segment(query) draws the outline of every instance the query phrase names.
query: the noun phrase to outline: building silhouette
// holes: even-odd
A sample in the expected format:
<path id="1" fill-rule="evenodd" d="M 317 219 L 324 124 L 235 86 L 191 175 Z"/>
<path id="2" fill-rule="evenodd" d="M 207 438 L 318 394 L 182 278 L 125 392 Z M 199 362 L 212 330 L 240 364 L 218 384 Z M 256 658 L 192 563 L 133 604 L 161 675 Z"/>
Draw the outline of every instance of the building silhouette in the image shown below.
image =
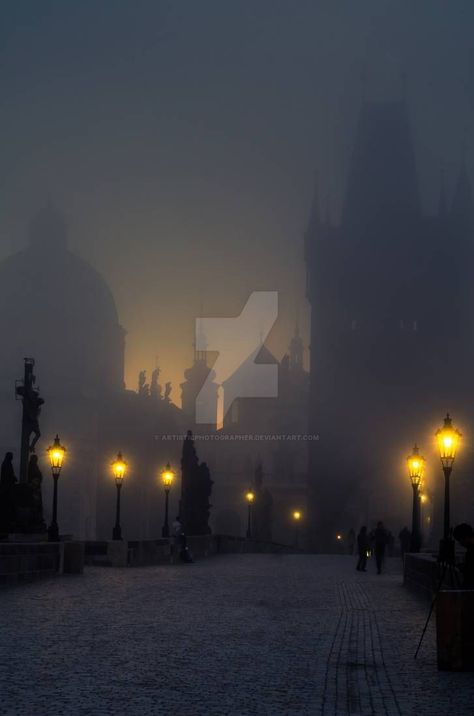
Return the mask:
<path id="1" fill-rule="evenodd" d="M 426 215 L 421 208 L 413 137 L 406 102 L 363 103 L 357 125 L 339 225 L 322 218 L 316 189 L 305 239 L 308 281 L 307 294 L 311 305 L 310 432 L 320 435 L 318 441 L 310 445 L 309 480 L 312 491 L 314 546 L 329 548 L 341 522 L 366 518 L 370 492 L 379 492 L 388 504 L 403 479 L 403 458 L 415 440 L 430 442 L 433 431 L 449 408 L 461 424 L 468 419 L 470 409 L 466 391 L 470 391 L 473 332 L 471 328 L 473 213 L 471 188 L 466 168 L 462 165 L 451 202 L 447 201 L 443 184 L 435 216 Z"/>
<path id="2" fill-rule="evenodd" d="M 32 220 L 27 248 L 0 262 L 0 330 L 2 337 L 0 348 L 0 445 L 3 451 L 11 450 L 18 462 L 20 445 L 21 405 L 14 398 L 15 380 L 22 377 L 24 357 L 35 358 L 35 373 L 45 402 L 40 415 L 41 438 L 35 449 L 44 473 L 43 500 L 46 521 L 50 519 L 52 481 L 45 451 L 57 432 L 68 449 L 61 476 L 59 522 L 61 532 L 80 538 L 110 538 L 114 517 L 114 488 L 110 464 L 120 449 L 130 463 L 123 489 L 123 526 L 126 537 L 150 537 L 159 535 L 163 493 L 157 478 L 159 471 L 168 461 L 178 465 L 181 446 L 180 442 L 165 442 L 160 438 L 165 433 L 180 434 L 189 426 L 180 409 L 156 391 L 144 396 L 124 388 L 125 331 L 120 324 L 113 296 L 105 281 L 94 268 L 68 248 L 66 223 L 60 214 L 49 205 Z"/>

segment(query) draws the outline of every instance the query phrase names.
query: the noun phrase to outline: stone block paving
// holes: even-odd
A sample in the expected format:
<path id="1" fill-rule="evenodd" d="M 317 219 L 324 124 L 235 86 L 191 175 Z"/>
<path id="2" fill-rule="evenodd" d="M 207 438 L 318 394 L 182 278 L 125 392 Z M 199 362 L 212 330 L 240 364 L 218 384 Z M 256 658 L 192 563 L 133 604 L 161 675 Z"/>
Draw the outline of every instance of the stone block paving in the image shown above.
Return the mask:
<path id="1" fill-rule="evenodd" d="M 342 556 L 284 555 L 227 555 L 192 564 L 129 569 L 88 568 L 82 576 L 67 576 L 0 591 L 0 715 L 17 716 L 97 715 L 166 716 L 342 716 L 348 714 L 360 716 L 441 716 L 474 714 L 474 674 L 437 672 L 433 619 L 416 662 L 413 657 L 429 606 L 402 588 L 399 560 L 390 560 L 383 575 L 356 572 L 354 558 Z"/>

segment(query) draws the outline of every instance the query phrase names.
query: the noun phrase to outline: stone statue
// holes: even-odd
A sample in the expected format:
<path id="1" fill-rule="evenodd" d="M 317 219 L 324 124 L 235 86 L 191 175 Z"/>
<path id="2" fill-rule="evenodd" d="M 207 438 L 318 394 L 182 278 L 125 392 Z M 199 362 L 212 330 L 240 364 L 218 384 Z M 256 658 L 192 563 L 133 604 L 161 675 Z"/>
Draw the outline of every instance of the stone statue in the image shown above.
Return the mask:
<path id="1" fill-rule="evenodd" d="M 14 471 L 12 460 L 13 460 L 13 452 L 7 452 L 1 466 L 0 475 L 0 532 L 7 533 L 14 529 L 16 524 L 16 519 L 15 496 L 14 492 L 17 481 Z"/>
<path id="2" fill-rule="evenodd" d="M 34 453 L 36 445 L 41 435 L 39 424 L 39 417 L 44 400 L 40 396 L 39 391 L 35 386 L 36 378 L 33 372 L 35 361 L 31 358 L 25 358 L 24 365 L 24 376 L 23 383 L 16 387 L 16 395 L 21 398 L 23 407 L 22 416 L 21 448 L 20 457 L 20 483 L 24 485 L 27 481 L 28 460 L 31 453 Z M 33 438 L 30 443 L 31 434 L 33 434 Z"/>
<path id="3" fill-rule="evenodd" d="M 147 371 L 143 370 L 139 372 L 138 385 L 138 394 L 143 397 L 149 397 L 149 386 L 146 382 L 146 372 Z"/>
<path id="4" fill-rule="evenodd" d="M 152 373 L 150 387 L 150 396 L 155 399 L 160 400 L 162 399 L 162 388 L 158 381 L 159 375 L 161 371 L 157 366 Z"/>
<path id="5" fill-rule="evenodd" d="M 3 489 L 9 489 L 16 484 L 17 480 L 14 472 L 13 463 L 13 452 L 7 452 L 1 465 L 0 474 L 0 487 Z"/>
<path id="6" fill-rule="evenodd" d="M 171 382 L 167 382 L 165 385 L 165 389 L 164 400 L 169 403 L 170 401 L 170 395 L 172 390 L 172 386 Z"/>
<path id="7" fill-rule="evenodd" d="M 41 436 L 39 425 L 39 415 L 41 411 L 41 407 L 44 403 L 44 401 L 39 395 L 39 390 L 33 390 L 24 396 L 24 405 L 28 427 L 29 425 L 30 436 L 32 432 L 34 436 L 29 446 L 30 453 L 34 453 L 36 444 Z"/>
<path id="8" fill-rule="evenodd" d="M 28 483 L 30 487 L 31 501 L 31 508 L 30 519 L 31 525 L 38 529 L 38 531 L 42 531 L 46 530 L 46 526 L 44 522 L 43 514 L 42 491 L 42 481 L 43 477 L 38 464 L 38 456 L 32 453 L 28 467 Z"/>

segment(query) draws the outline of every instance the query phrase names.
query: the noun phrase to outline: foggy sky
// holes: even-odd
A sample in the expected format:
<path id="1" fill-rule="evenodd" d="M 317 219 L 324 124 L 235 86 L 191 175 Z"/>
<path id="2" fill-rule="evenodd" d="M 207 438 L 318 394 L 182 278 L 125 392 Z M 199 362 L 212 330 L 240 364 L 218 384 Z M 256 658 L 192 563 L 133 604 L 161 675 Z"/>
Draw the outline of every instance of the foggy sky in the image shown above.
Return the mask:
<path id="1" fill-rule="evenodd" d="M 440 168 L 444 165 L 448 194 L 452 189 L 464 147 L 472 178 L 472 97 L 473 0 L 390 1 L 386 0 L 211 0 L 189 1 L 129 0 L 3 0 L 0 7 L 1 147 L 0 256 L 6 256 L 25 244 L 28 218 L 49 199 L 65 213 L 70 226 L 70 246 L 103 273 L 115 296 L 121 322 L 127 331 L 126 376 L 128 387 L 135 387 L 137 371 L 145 367 L 150 373 L 158 354 L 163 382 L 173 381 L 173 399 L 179 403 L 179 383 L 191 361 L 195 315 L 218 316 L 239 314 L 251 290 L 278 290 L 280 295 L 280 317 L 269 344 L 279 358 L 285 350 L 298 316 L 308 344 L 308 309 L 304 294 L 303 235 L 317 171 L 323 212 L 327 205 L 337 223 L 356 117 L 363 97 L 397 99 L 403 94 L 403 73 L 413 125 L 424 211 L 433 212 L 439 186 Z"/>

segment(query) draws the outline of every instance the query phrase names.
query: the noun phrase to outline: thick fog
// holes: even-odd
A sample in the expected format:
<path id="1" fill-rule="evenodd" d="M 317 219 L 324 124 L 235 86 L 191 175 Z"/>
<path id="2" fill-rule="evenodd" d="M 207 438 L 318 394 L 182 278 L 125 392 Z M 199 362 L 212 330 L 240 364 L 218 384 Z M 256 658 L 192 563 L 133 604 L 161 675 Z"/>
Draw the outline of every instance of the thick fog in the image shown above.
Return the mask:
<path id="1" fill-rule="evenodd" d="M 432 390 L 440 381 L 439 346 L 425 341 L 417 361 L 431 360 L 431 385 L 413 373 L 402 389 L 411 391 L 410 379 L 420 392 L 395 396 L 397 424 L 393 437 L 381 433 L 372 466 L 379 482 L 365 468 L 372 422 L 390 428 L 390 401 L 379 398 L 389 412 L 382 419 L 364 398 L 388 387 L 407 354 L 401 344 L 384 343 L 380 357 L 360 355 L 344 379 L 319 389 L 339 358 L 318 326 L 338 323 L 337 296 L 345 292 L 347 319 L 355 332 L 361 324 L 355 306 L 371 309 L 394 274 L 400 275 L 403 302 L 394 307 L 388 294 L 381 301 L 401 331 L 424 329 L 434 317 L 437 275 L 446 246 L 440 203 L 451 212 L 450 236 L 462 237 L 472 218 L 459 229 L 459 201 L 468 196 L 469 175 L 473 173 L 471 137 L 474 95 L 473 2 L 363 0 L 231 1 L 170 2 L 7 0 L 0 7 L 1 146 L 0 245 L 0 287 L 4 356 L 14 347 L 1 375 L 3 449 L 16 451 L 18 416 L 9 405 L 24 355 L 42 359 L 36 367 L 46 401 L 43 423 L 46 435 L 65 429 L 77 475 L 64 499 L 73 512 L 78 494 L 83 502 L 78 534 L 94 535 L 100 498 L 112 509 L 106 479 L 111 454 L 122 448 L 153 484 L 158 463 L 178 462 L 182 443 L 166 446 L 153 444 L 157 432 L 191 427 L 179 387 L 195 361 L 195 334 L 195 317 L 226 318 L 239 315 L 252 291 L 277 293 L 279 315 L 264 345 L 271 351 L 261 362 L 281 361 L 298 329 L 290 362 L 279 364 L 280 408 L 263 401 L 258 409 L 237 405 L 224 428 L 250 431 L 322 433 L 317 466 L 308 467 L 308 445 L 259 449 L 258 444 L 232 449 L 197 447 L 209 464 L 213 480 L 214 525 L 227 524 L 233 506 L 263 460 L 264 482 L 274 488 L 275 511 L 286 509 L 291 485 L 295 486 L 294 508 L 316 503 L 312 490 L 331 469 L 346 479 L 330 499 L 333 511 L 341 509 L 341 530 L 379 515 L 402 519 L 409 512 L 410 488 L 399 489 L 405 454 L 417 429 L 426 442 L 448 407 L 469 418 L 449 392 Z M 418 223 L 395 225 L 378 224 L 383 235 L 368 242 L 362 223 L 371 226 L 371 195 L 364 191 L 364 141 L 370 150 L 372 133 L 382 156 L 392 140 L 403 150 L 381 169 L 380 198 L 393 175 L 393 204 L 404 214 L 401 186 L 407 169 Z M 312 320 L 306 290 L 305 235 L 312 220 L 318 255 L 308 260 L 313 288 Z M 331 465 L 332 455 L 351 442 L 363 451 L 361 462 Z M 410 293 L 417 271 L 401 279 L 411 260 L 429 277 L 419 296 Z M 90 491 L 83 497 L 79 446 L 90 453 Z M 143 384 L 158 365 L 161 371 L 151 388 L 161 405 L 132 401 L 149 397 Z M 465 312 L 452 311 L 469 333 L 469 302 L 456 295 Z M 310 401 L 307 376 L 311 342 L 314 360 Z M 369 377 L 364 397 L 350 392 L 354 383 L 362 390 L 364 369 Z M 104 388 L 119 401 L 92 403 Z M 347 280 L 336 256 L 343 256 L 353 270 Z M 344 220 L 346 190 L 351 176 L 354 189 Z M 438 241 L 437 268 L 429 265 L 433 241 Z M 471 254 L 465 260 L 455 248 L 467 281 Z M 139 372 L 147 370 L 139 396 L 124 391 L 137 390 Z M 152 535 L 156 526 L 149 507 L 146 532 Z M 31 329 L 16 321 L 16 311 L 29 318 Z M 381 444 L 387 441 L 386 464 L 381 466 Z M 379 476 L 387 469 L 387 499 Z M 183 399 L 192 407 L 196 398 L 190 389 Z M 366 203 L 358 216 L 358 187 Z M 361 255 L 351 236 L 366 242 Z M 460 171 L 464 182 L 452 203 Z M 354 146 L 362 147 L 359 165 L 354 159 Z M 423 417 L 412 407 L 422 404 L 427 408 Z M 26 254 L 7 259 L 31 243 Z M 339 255 L 341 236 L 349 248 Z M 50 357 L 35 348 L 44 342 Z M 81 394 L 82 403 L 63 396 Z M 138 507 L 132 518 L 141 525 Z"/>
<path id="2" fill-rule="evenodd" d="M 354 126 L 362 99 L 397 98 L 405 91 L 414 125 L 418 166 L 424 206 L 434 208 L 441 166 L 445 168 L 447 188 L 450 192 L 463 150 L 470 161 L 472 82 L 471 30 L 474 10 L 469 0 L 449 4 L 436 0 L 413 3 L 379 0 L 359 2 L 219 2 L 40 2 L 2 2 L 0 34 L 2 173 L 0 208 L 1 251 L 4 257 L 25 243 L 28 218 L 49 199 L 67 216 L 71 246 L 103 273 L 115 297 L 121 322 L 127 332 L 126 385 L 135 388 L 139 369 L 153 369 L 157 354 L 165 379 L 173 382 L 173 400 L 179 404 L 179 383 L 192 358 L 194 316 L 239 314 L 249 292 L 258 288 L 280 292 L 279 320 L 269 342 L 279 358 L 285 351 L 297 316 L 309 343 L 307 309 L 304 294 L 303 236 L 317 172 L 322 206 L 338 221 Z"/>

